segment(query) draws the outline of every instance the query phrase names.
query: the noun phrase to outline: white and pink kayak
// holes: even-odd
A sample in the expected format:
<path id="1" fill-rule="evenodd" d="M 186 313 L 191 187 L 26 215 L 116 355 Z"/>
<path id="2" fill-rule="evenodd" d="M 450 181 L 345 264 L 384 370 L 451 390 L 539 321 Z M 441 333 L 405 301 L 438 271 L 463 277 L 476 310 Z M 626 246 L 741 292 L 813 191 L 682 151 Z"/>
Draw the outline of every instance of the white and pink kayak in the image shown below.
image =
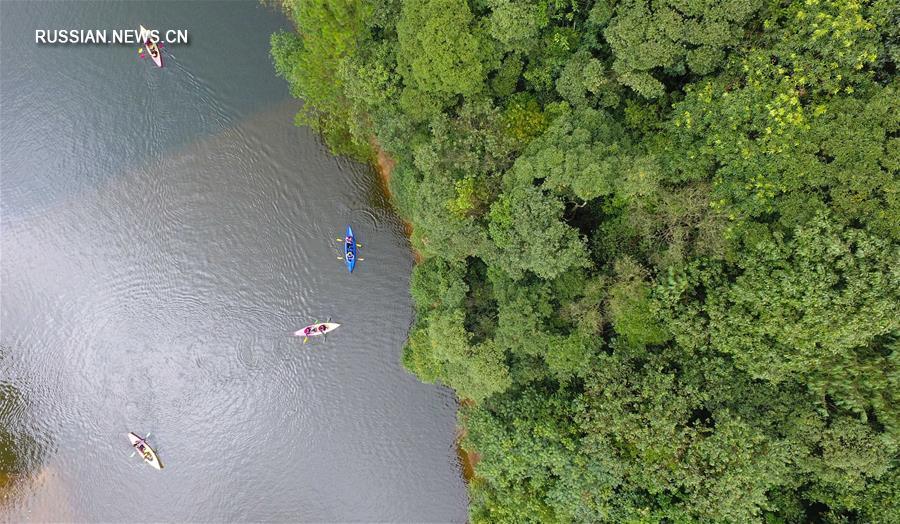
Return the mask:
<path id="1" fill-rule="evenodd" d="M 308 326 L 293 333 L 294 336 L 301 337 L 310 337 L 328 334 L 340 326 L 340 324 L 336 323 L 324 322 L 326 323 L 315 323 Z"/>
<path id="2" fill-rule="evenodd" d="M 163 66 L 163 59 L 158 45 L 150 39 L 150 35 L 148 30 L 144 26 L 140 25 L 140 36 L 143 41 L 144 47 L 139 50 L 139 53 L 143 56 L 144 48 L 157 67 L 162 68 Z"/>

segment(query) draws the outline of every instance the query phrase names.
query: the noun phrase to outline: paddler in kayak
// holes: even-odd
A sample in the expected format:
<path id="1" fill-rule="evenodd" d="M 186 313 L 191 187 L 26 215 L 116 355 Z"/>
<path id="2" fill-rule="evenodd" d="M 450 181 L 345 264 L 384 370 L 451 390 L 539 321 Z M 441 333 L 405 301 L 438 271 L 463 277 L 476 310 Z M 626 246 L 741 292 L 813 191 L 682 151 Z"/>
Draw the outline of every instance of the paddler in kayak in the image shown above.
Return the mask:
<path id="1" fill-rule="evenodd" d="M 142 440 L 140 440 L 133 445 L 137 450 L 137 451 L 141 453 L 145 460 L 152 460 L 152 455 L 145 445 L 145 442 Z"/>
<path id="2" fill-rule="evenodd" d="M 353 261 L 354 255 L 353 251 L 355 250 L 354 239 L 350 236 L 345 237 L 345 250 L 347 262 L 349 263 Z"/>
<path id="3" fill-rule="evenodd" d="M 145 50 L 157 67 L 163 67 L 163 62 L 160 50 L 159 48 L 162 47 L 162 43 L 153 40 L 153 34 L 143 26 L 141 24 L 139 34 L 139 38 L 143 40 L 144 46 L 143 48 L 139 49 L 139 53 L 143 59 Z"/>
<path id="4" fill-rule="evenodd" d="M 329 327 L 325 324 L 321 324 L 318 326 L 308 326 L 303 330 L 304 334 L 308 336 L 312 334 L 316 331 L 319 333 L 325 333 Z"/>

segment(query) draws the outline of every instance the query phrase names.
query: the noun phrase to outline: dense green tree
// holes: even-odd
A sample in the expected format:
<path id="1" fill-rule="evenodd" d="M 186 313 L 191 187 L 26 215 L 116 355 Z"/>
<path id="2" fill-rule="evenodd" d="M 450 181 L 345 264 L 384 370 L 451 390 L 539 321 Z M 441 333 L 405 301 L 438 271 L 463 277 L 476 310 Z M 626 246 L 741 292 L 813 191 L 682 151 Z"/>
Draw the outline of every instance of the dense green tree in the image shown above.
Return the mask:
<path id="1" fill-rule="evenodd" d="M 404 363 L 426 380 L 434 382 L 438 380 L 454 388 L 462 397 L 480 401 L 494 394 L 504 391 L 510 384 L 509 371 L 504 361 L 503 351 L 491 341 L 475 344 L 471 343 L 472 334 L 465 329 L 463 311 L 458 309 L 445 312 L 433 312 L 411 335 L 404 353 Z"/>
<path id="2" fill-rule="evenodd" d="M 838 403 L 862 413 L 873 407 L 885 423 L 900 429 L 896 408 L 897 400 L 896 377 L 900 371 L 885 350 L 886 337 L 900 330 L 900 250 L 857 230 L 842 230 L 830 223 L 827 217 L 819 215 L 807 226 L 797 228 L 791 240 L 785 241 L 780 234 L 756 244 L 739 265 L 743 271 L 733 284 L 715 293 L 708 299 L 711 343 L 717 348 L 732 355 L 738 365 L 756 377 L 778 382 L 798 373 L 799 379 L 824 394 L 830 394 Z"/>
<path id="3" fill-rule="evenodd" d="M 428 141 L 413 148 L 414 163 L 422 172 L 447 174 L 457 179 L 462 177 L 494 174 L 503 171 L 511 164 L 514 152 L 518 149 L 519 142 L 507 132 L 503 116 L 500 110 L 489 99 L 479 99 L 466 102 L 458 110 L 458 115 L 452 118 L 441 114 L 430 121 Z"/>
<path id="4" fill-rule="evenodd" d="M 576 230 L 561 220 L 565 204 L 558 198 L 533 187 L 517 188 L 499 198 L 491 207 L 489 232 L 495 251 L 484 254 L 487 260 L 502 268 L 513 277 L 520 277 L 528 270 L 541 277 L 551 279 L 571 268 L 589 266 L 587 252 Z"/>
<path id="5" fill-rule="evenodd" d="M 525 153 L 517 159 L 514 169 L 507 174 L 509 185 L 521 186 L 540 179 L 544 187 L 563 194 L 570 192 L 580 199 L 587 200 L 612 194 L 618 172 L 622 165 L 632 161 L 630 142 L 622 127 L 606 112 L 589 109 L 572 112 L 566 111 L 554 121 L 543 135 L 531 143 Z"/>
<path id="6" fill-rule="evenodd" d="M 602 485 L 603 477 L 583 471 L 580 457 L 573 453 L 579 442 L 578 428 L 572 424 L 570 418 L 575 414 L 571 400 L 565 394 L 528 389 L 513 396 L 507 395 L 493 403 L 491 408 L 476 407 L 465 410 L 462 416 L 467 421 L 468 435 L 463 445 L 478 450 L 483 457 L 478 466 L 479 472 L 487 480 L 474 486 L 473 494 L 478 502 L 471 514 L 473 522 L 564 522 L 572 520 L 575 512 L 582 503 L 581 497 L 560 488 L 577 486 L 579 490 L 592 486 L 583 480 L 589 480 L 596 485 Z M 573 475 L 580 476 L 573 486 L 560 483 L 559 479 L 572 480 Z"/>
<path id="7" fill-rule="evenodd" d="M 297 118 L 297 124 L 311 126 L 320 131 L 336 153 L 349 154 L 365 157 L 370 154 L 366 137 L 354 136 L 349 128 L 360 119 L 353 111 L 344 91 L 339 70 L 343 61 L 355 54 L 365 33 L 369 10 L 366 4 L 353 0 L 284 0 L 283 5 L 297 27 L 298 34 L 279 32 L 272 36 L 272 54 L 277 73 L 288 81 L 293 95 L 306 101 Z"/>
<path id="8" fill-rule="evenodd" d="M 477 222 L 474 217 L 458 212 L 451 204 L 459 199 L 455 184 L 446 177 L 428 177 L 417 186 L 417 198 L 413 212 L 410 217 L 416 225 L 412 235 L 413 245 L 421 254 L 459 260 L 476 255 L 487 250 L 488 234 L 485 228 Z"/>
<path id="9" fill-rule="evenodd" d="M 541 6 L 537 3 L 519 0 L 488 0 L 491 11 L 489 18 L 489 34 L 502 45 L 505 51 L 511 51 L 528 52 L 537 44 L 541 29 L 547 25 L 548 21 L 545 16 L 541 16 Z"/>
<path id="10" fill-rule="evenodd" d="M 320 130 L 334 150 L 368 160 L 374 143 L 396 161 L 389 183 L 397 209 L 413 225 L 411 243 L 422 257 L 409 283 L 417 312 L 403 355 L 404 365 L 424 381 L 447 384 L 466 400 L 459 418 L 467 433 L 462 445 L 482 457 L 469 484 L 472 522 L 897 522 L 900 517 L 900 180 L 897 2 L 892 0 L 724 1 L 698 0 L 420 0 L 285 2 L 300 33 L 272 36 L 276 70 L 306 102 L 302 119 Z"/>
<path id="11" fill-rule="evenodd" d="M 610 291 L 609 300 L 609 314 L 616 333 L 628 344 L 640 346 L 655 344 L 660 344 L 668 340 L 669 336 L 664 327 L 658 324 L 656 320 L 658 316 L 654 310 L 654 305 L 650 300 L 650 287 L 645 280 L 646 276 L 644 271 L 639 265 L 626 258 L 615 262 L 616 280 Z"/>
<path id="12" fill-rule="evenodd" d="M 635 506 L 621 505 L 614 520 L 633 519 L 642 514 L 654 519 L 728 521 L 747 521 L 757 517 L 766 500 L 767 491 L 781 484 L 788 472 L 786 449 L 770 440 L 758 427 L 725 409 L 710 413 L 705 412 L 703 392 L 693 384 L 681 382 L 672 371 L 666 372 L 661 359 L 652 359 L 639 367 L 639 362 L 612 358 L 604 359 L 602 369 L 594 376 L 599 380 L 588 385 L 581 425 L 587 432 L 584 451 L 609 457 L 610 470 L 619 472 L 618 483 L 627 491 L 638 495 Z"/>
<path id="13" fill-rule="evenodd" d="M 625 0 L 616 5 L 615 12 L 604 34 L 615 55 L 613 69 L 618 73 L 620 81 L 645 97 L 661 97 L 666 88 L 658 75 L 677 76 L 690 72 L 701 75 L 713 72 L 722 62 L 727 50 L 739 43 L 745 25 L 759 8 L 762 2 L 758 0 Z"/>
<path id="14" fill-rule="evenodd" d="M 487 74 L 494 66 L 488 43 L 483 36 L 481 30 L 475 27 L 472 14 L 465 0 L 424 0 L 415 2 L 404 2 L 400 18 L 397 23 L 398 49 L 398 66 L 406 84 L 403 101 L 408 109 L 416 115 L 424 98 L 428 110 L 440 109 L 453 100 L 456 95 L 471 96 L 482 90 Z"/>
<path id="15" fill-rule="evenodd" d="M 611 108 L 618 106 L 621 100 L 622 92 L 620 85 L 615 82 L 609 69 L 602 61 L 594 57 L 589 50 L 585 49 L 572 55 L 562 70 L 556 83 L 556 90 L 562 98 L 576 108 L 601 106 Z"/>

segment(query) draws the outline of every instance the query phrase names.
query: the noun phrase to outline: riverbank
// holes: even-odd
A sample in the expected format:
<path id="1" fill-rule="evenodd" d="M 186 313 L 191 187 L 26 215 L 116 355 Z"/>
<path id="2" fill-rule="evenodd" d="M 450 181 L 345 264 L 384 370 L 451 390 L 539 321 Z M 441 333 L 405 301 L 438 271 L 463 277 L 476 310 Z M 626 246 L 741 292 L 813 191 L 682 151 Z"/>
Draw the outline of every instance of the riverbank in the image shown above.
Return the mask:
<path id="1" fill-rule="evenodd" d="M 470 451 L 463 448 L 462 443 L 468 432 L 464 425 L 457 427 L 455 439 L 456 452 L 460 463 L 463 477 L 467 484 L 475 477 L 475 467 L 482 457 L 477 451 Z M 396 165 L 396 161 L 387 154 L 373 137 L 372 146 L 376 153 L 375 160 L 373 167 L 384 190 L 389 199 L 393 200 L 394 196 L 390 188 L 390 180 L 391 174 Z M 401 217 L 404 227 L 404 232 L 408 239 L 413 231 L 413 224 Z M 423 259 L 421 253 L 411 246 L 415 264 L 419 264 Z M 471 399 L 463 399 L 459 402 L 461 407 L 475 405 Z"/>
<path id="2" fill-rule="evenodd" d="M 481 454 L 474 450 L 468 450 L 461 446 L 468 433 L 467 429 L 464 424 L 457 427 L 456 443 L 457 453 L 462 469 L 463 477 L 467 485 L 476 477 L 475 468 L 478 463 L 481 459 Z M 467 407 L 474 406 L 474 402 L 470 399 L 463 399 L 459 402 L 461 407 Z"/>
<path id="3" fill-rule="evenodd" d="M 392 202 L 394 197 L 390 187 L 391 174 L 396 165 L 396 161 L 387 154 L 373 137 L 371 143 L 376 155 L 373 167 L 378 175 L 379 180 L 385 193 Z M 413 231 L 413 224 L 404 218 L 400 217 L 404 227 L 404 233 L 407 238 L 411 238 Z M 422 254 L 411 245 L 410 248 L 412 252 L 415 264 L 419 264 L 423 259 Z"/>

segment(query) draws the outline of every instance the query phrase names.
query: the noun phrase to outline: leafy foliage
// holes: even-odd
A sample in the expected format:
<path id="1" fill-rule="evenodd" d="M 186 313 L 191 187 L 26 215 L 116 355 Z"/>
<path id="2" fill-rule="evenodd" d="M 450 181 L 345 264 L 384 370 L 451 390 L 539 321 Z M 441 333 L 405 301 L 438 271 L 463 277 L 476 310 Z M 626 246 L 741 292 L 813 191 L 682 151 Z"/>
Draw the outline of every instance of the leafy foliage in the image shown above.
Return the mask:
<path id="1" fill-rule="evenodd" d="M 459 416 L 468 433 L 463 445 L 483 457 L 469 486 L 472 522 L 900 522 L 900 180 L 900 126 L 897 5 L 889 0 L 810 0 L 794 2 L 683 0 L 420 0 L 286 2 L 301 35 L 273 35 L 275 68 L 306 102 L 303 119 L 321 131 L 334 150 L 369 159 L 368 144 L 377 143 L 398 162 L 390 183 L 397 209 L 413 224 L 412 244 L 424 258 L 411 275 L 417 317 L 402 356 L 405 366 L 425 381 L 447 384 L 468 401 Z"/>
<path id="2" fill-rule="evenodd" d="M 513 277 L 520 277 L 528 270 L 544 278 L 551 279 L 571 268 L 588 266 L 586 251 L 575 230 L 562 221 L 563 203 L 556 197 L 548 196 L 538 189 L 527 187 L 516 189 L 498 199 L 491 208 L 489 229 L 491 241 L 496 251 L 485 256 L 490 261 L 504 269 Z"/>
<path id="3" fill-rule="evenodd" d="M 405 2 L 397 24 L 398 66 L 406 83 L 403 100 L 411 114 L 418 114 L 420 106 L 419 98 L 429 100 L 428 109 L 442 108 L 451 102 L 454 95 L 472 96 L 482 89 L 489 68 L 483 48 L 485 44 L 480 31 L 473 29 L 473 17 L 466 2 L 462 0 L 426 0 L 419 2 Z"/>
<path id="4" fill-rule="evenodd" d="M 353 112 L 343 90 L 343 82 L 339 73 L 342 63 L 356 54 L 359 43 L 364 35 L 369 11 L 366 4 L 351 0 L 284 0 L 284 7 L 298 28 L 298 34 L 282 32 L 274 34 L 271 41 L 272 55 L 277 73 L 288 81 L 293 95 L 306 101 L 297 118 L 298 125 L 309 125 L 320 131 L 336 153 L 367 156 L 369 152 L 367 137 L 353 136 L 350 125 L 361 117 Z"/>
<path id="5" fill-rule="evenodd" d="M 623 83 L 642 95 L 651 98 L 663 95 L 665 88 L 661 80 L 653 75 L 656 70 L 667 76 L 683 75 L 688 71 L 700 75 L 709 74 L 722 63 L 726 50 L 739 42 L 743 26 L 760 7 L 761 0 L 626 0 L 616 6 L 615 15 L 603 34 L 615 54 L 614 68 Z"/>

